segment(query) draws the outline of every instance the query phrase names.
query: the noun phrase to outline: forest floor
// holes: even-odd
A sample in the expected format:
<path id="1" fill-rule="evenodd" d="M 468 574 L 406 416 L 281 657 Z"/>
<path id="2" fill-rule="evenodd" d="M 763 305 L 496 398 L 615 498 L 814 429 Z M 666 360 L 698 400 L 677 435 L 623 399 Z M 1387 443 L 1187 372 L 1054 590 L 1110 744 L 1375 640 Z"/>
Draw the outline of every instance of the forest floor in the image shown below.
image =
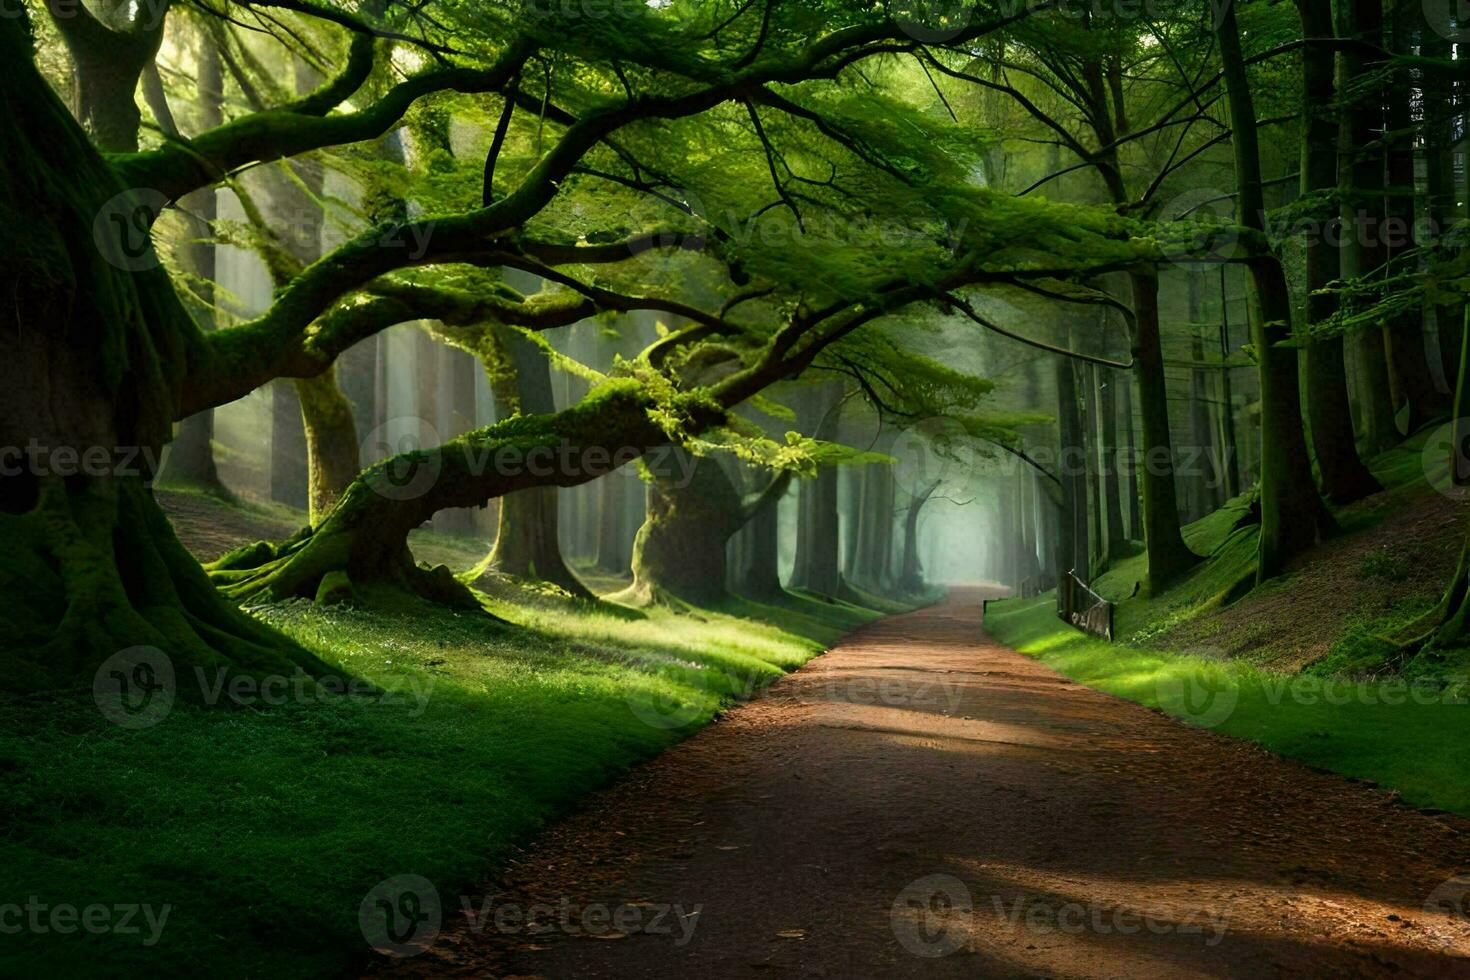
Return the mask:
<path id="1" fill-rule="evenodd" d="M 467 888 L 580 799 L 708 723 L 729 700 L 751 696 L 881 612 L 790 595 L 779 606 L 741 602 L 689 616 L 570 601 L 530 589 L 524 595 L 487 598 L 486 605 L 514 626 L 388 593 L 360 608 L 288 602 L 252 607 L 253 614 L 281 629 L 348 678 L 377 685 L 365 694 L 323 694 L 284 682 L 235 699 L 221 693 L 217 676 L 179 671 L 177 686 L 198 685 L 200 697 L 180 697 L 152 727 L 128 728 L 107 720 L 89 690 L 0 699 L 0 976 L 154 975 L 160 972 L 229 976 L 316 977 L 360 970 L 368 953 L 363 917 L 375 885 L 409 873 L 432 881 L 447 894 Z M 181 540 L 204 559 L 256 538 L 279 538 L 299 527 L 305 515 L 284 507 L 159 491 Z M 485 541 L 415 531 L 416 555 L 465 570 L 484 556 Z M 44 928 L 51 909 L 130 909 L 128 930 Z M 9 903 L 37 904 L 41 925 L 16 932 Z"/>
<path id="2" fill-rule="evenodd" d="M 1147 566 L 1142 554 L 1113 562 L 1094 585 L 1102 596 L 1119 603 L 1115 625 L 1116 637 L 1132 644 L 1171 652 L 1246 662 L 1272 671 L 1293 672 L 1311 668 L 1326 673 L 1346 673 L 1377 668 L 1384 649 L 1373 638 L 1409 621 L 1432 605 L 1453 573 L 1465 533 L 1466 510 L 1462 501 L 1436 489 L 1445 483 L 1448 455 L 1430 448 L 1440 433 L 1433 427 L 1374 460 L 1371 466 L 1386 490 L 1336 512 L 1339 532 L 1291 564 L 1284 574 L 1226 606 L 1220 603 L 1222 593 L 1254 568 L 1258 527 L 1232 528 L 1245 511 L 1245 498 L 1239 498 L 1184 529 L 1186 542 L 1207 560 L 1182 582 L 1157 598 L 1134 596 Z M 1431 665 L 1439 673 L 1447 665 Z"/>
<path id="3" fill-rule="evenodd" d="M 394 976 L 643 977 L 847 976 L 926 977 L 1470 976 L 1470 919 L 1465 912 L 1470 850 L 1460 817 L 1422 815 L 1361 784 L 1293 764 L 1245 741 L 1222 737 L 1069 680 L 981 633 L 981 591 L 956 588 L 943 604 L 875 622 L 585 803 L 474 893 L 443 901 L 443 928 L 431 949 L 413 959 L 379 961 L 379 972 Z"/>

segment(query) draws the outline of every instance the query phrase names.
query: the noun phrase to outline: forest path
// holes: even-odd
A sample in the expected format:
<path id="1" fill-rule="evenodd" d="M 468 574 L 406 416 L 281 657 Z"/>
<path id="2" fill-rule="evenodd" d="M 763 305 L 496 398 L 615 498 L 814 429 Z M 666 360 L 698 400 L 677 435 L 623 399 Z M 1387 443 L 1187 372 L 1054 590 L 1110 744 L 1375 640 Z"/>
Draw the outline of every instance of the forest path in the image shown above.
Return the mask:
<path id="1" fill-rule="evenodd" d="M 483 928 L 471 929 L 456 900 L 444 896 L 444 929 L 432 951 L 387 966 L 388 973 L 567 978 L 800 977 L 1069 977 L 1470 976 L 1470 902 L 1447 880 L 1470 871 L 1470 846 L 1454 818 L 1433 818 L 1393 804 L 1386 794 L 1276 758 L 1256 746 L 1185 726 L 1154 711 L 1086 688 L 983 636 L 980 589 L 955 589 L 942 604 L 876 622 L 602 793 L 544 835 L 491 889 Z M 1426 899 L 1457 891 L 1461 915 L 1425 911 Z M 517 916 L 527 910 L 542 924 L 533 934 Z"/>

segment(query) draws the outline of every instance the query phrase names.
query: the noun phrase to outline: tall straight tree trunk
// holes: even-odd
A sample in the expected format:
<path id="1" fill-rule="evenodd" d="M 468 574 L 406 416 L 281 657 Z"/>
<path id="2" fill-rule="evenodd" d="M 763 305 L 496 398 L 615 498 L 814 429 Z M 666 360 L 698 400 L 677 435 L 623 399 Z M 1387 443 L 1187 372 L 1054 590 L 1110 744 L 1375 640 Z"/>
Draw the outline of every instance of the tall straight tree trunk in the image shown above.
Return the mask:
<path id="1" fill-rule="evenodd" d="M 1227 0 L 1216 29 L 1230 110 L 1238 192 L 1238 223 L 1260 235 L 1247 264 L 1251 279 L 1254 345 L 1257 353 L 1261 398 L 1261 500 L 1262 520 L 1257 570 L 1258 583 L 1273 577 L 1296 555 L 1318 543 L 1334 525 L 1312 479 L 1302 422 L 1298 368 L 1292 337 L 1290 296 L 1281 263 L 1265 250 L 1265 209 L 1254 105 L 1241 52 L 1234 0 Z"/>
<path id="2" fill-rule="evenodd" d="M 1340 124 L 1339 191 L 1344 202 L 1342 275 L 1365 278 L 1381 274 L 1385 259 L 1382 212 L 1384 177 L 1382 154 L 1371 145 L 1380 140 L 1383 119 L 1381 99 L 1376 89 L 1365 96 L 1343 100 L 1343 113 Z M 1359 330 L 1356 337 L 1360 382 L 1357 386 L 1364 429 L 1365 451 L 1371 456 L 1389 449 L 1399 441 L 1395 399 L 1383 331 L 1372 327 Z M 1342 0 L 1338 8 L 1341 37 L 1356 39 L 1376 48 L 1383 45 L 1382 0 Z M 1342 54 L 1339 92 L 1369 76 L 1381 67 L 1359 48 L 1345 48 Z"/>
<path id="3" fill-rule="evenodd" d="M 188 263 L 197 283 L 193 291 L 198 297 L 196 320 L 205 331 L 215 327 L 215 280 L 217 275 L 213 225 L 219 215 L 216 190 L 210 186 L 184 198 L 182 209 L 194 217 L 191 223 L 195 240 L 186 250 Z M 209 409 L 182 420 L 169 450 L 161 481 L 220 491 L 224 489 L 217 470 L 213 451 L 214 411 Z M 201 132 L 215 128 L 223 122 L 223 73 L 218 49 L 207 31 L 199 30 L 198 35 L 198 113 Z"/>
<path id="4" fill-rule="evenodd" d="M 1338 335 L 1308 341 L 1304 347 L 1307 411 L 1323 497 L 1340 506 L 1383 489 L 1358 455 L 1349 398 L 1342 337 Z M 1334 55 L 1328 47 L 1309 44 L 1303 48 L 1303 103 L 1306 120 L 1302 129 L 1301 190 L 1303 198 L 1331 192 L 1337 187 L 1336 121 L 1331 115 L 1336 93 Z M 1306 302 L 1307 329 L 1330 318 L 1338 309 L 1337 296 L 1323 290 L 1341 274 L 1340 254 L 1331 243 L 1342 233 L 1341 220 L 1335 206 L 1322 216 L 1327 234 L 1310 234 L 1305 244 Z M 1296 0 L 1305 37 L 1330 37 L 1333 30 L 1331 0 Z"/>
<path id="5" fill-rule="evenodd" d="M 800 488 L 796 555 L 791 585 L 824 595 L 836 597 L 841 587 L 838 542 L 840 520 L 838 508 L 838 473 L 834 466 L 822 466 L 815 477 L 802 479 Z M 841 385 L 829 382 L 803 400 L 804 418 L 799 417 L 800 428 L 817 439 L 831 440 L 837 431 L 842 395 Z"/>
<path id="6" fill-rule="evenodd" d="M 498 573 L 553 583 L 577 598 L 593 598 L 592 594 L 566 565 L 561 552 L 559 530 L 558 487 L 548 486 L 522 490 L 506 495 L 501 501 L 495 544 L 484 567 Z M 506 414 L 545 415 L 555 411 L 549 361 L 544 352 L 531 341 L 510 328 L 493 329 L 501 363 L 489 365 L 495 398 Z M 616 478 L 613 473 L 602 479 Z"/>
<path id="7" fill-rule="evenodd" d="M 1082 378 L 1084 393 L 1084 415 L 1086 456 L 1090 476 L 1088 480 L 1089 502 L 1089 525 L 1094 557 L 1094 567 L 1104 569 L 1110 557 L 1107 547 L 1110 532 L 1105 511 L 1104 473 L 1102 468 L 1098 389 L 1098 371 L 1096 365 L 1089 362 L 1082 365 Z"/>
<path id="8" fill-rule="evenodd" d="M 1201 560 L 1184 542 L 1178 505 L 1167 403 L 1167 389 L 1159 330 L 1158 279 L 1154 272 L 1136 272 L 1130 274 L 1136 323 L 1132 343 L 1142 425 L 1142 511 L 1148 566 L 1147 590 L 1152 594 L 1161 591 Z"/>
<path id="9" fill-rule="evenodd" d="M 1082 426 L 1079 412 L 1075 364 L 1071 358 L 1057 357 L 1055 363 L 1059 452 L 1058 456 L 1063 498 L 1058 551 L 1059 572 L 1073 571 L 1086 580 L 1090 577 L 1090 549 L 1086 503 L 1085 451 L 1082 442 Z"/>
<path id="10" fill-rule="evenodd" d="M 1224 494 L 1228 500 L 1241 494 L 1241 457 L 1236 432 L 1234 396 L 1231 369 L 1221 366 L 1218 386 L 1221 457 L 1220 461 L 1225 477 Z M 1222 365 L 1228 363 L 1233 348 L 1230 336 L 1229 307 L 1226 285 L 1226 266 L 1222 264 L 1219 270 L 1219 282 L 1221 305 L 1219 332 L 1219 343 Z"/>
<path id="11" fill-rule="evenodd" d="M 778 508 L 779 498 L 786 492 L 784 487 L 780 493 L 771 492 L 766 501 L 754 509 L 747 524 L 740 532 L 744 546 L 731 578 L 731 589 L 738 594 L 761 601 L 777 601 L 785 596 L 779 573 L 779 529 Z M 760 492 L 764 489 L 755 479 L 747 483 L 747 494 Z"/>
<path id="12" fill-rule="evenodd" d="M 1119 385 L 1128 385 L 1130 380 L 1127 374 L 1110 369 L 1099 369 L 1098 404 L 1102 431 L 1101 436 L 1102 474 L 1107 532 L 1106 552 L 1114 559 L 1127 553 L 1128 531 L 1124 524 L 1120 484 L 1118 434 L 1118 399 L 1116 390 Z"/>
<path id="13" fill-rule="evenodd" d="M 1385 236 L 1387 271 L 1390 276 L 1413 271 L 1416 267 L 1416 191 L 1414 143 L 1415 121 L 1410 102 L 1414 92 L 1409 74 L 1400 67 L 1383 88 L 1385 104 L 1386 152 Z M 1423 307 L 1415 305 L 1390 317 L 1385 325 L 1386 350 L 1395 385 L 1407 409 L 1406 431 L 1411 434 L 1448 411 L 1449 401 L 1435 386 L 1426 353 Z M 1417 42 L 1415 25 L 1423 20 L 1421 3 L 1408 4 L 1401 0 L 1390 0 L 1392 51 L 1412 55 Z"/>
<path id="14" fill-rule="evenodd" d="M 1455 93 L 1453 83 L 1440 73 L 1426 72 L 1424 82 L 1424 159 L 1426 175 L 1426 214 L 1431 232 L 1440 240 L 1446 236 L 1459 211 L 1454 174 L 1454 145 Z M 1441 370 L 1448 391 L 1453 395 L 1458 377 L 1461 318 L 1459 308 L 1446 304 L 1434 304 L 1432 312 L 1440 356 Z M 1448 60 L 1451 54 L 1450 41 L 1438 31 L 1432 29 L 1422 33 L 1421 53 L 1424 57 Z M 1438 5 L 1447 24 L 1453 4 L 1449 0 Z"/>
<path id="15" fill-rule="evenodd" d="M 1141 493 L 1138 476 L 1137 453 L 1133 408 L 1134 376 L 1129 372 L 1120 372 L 1118 376 L 1120 422 L 1123 434 L 1120 468 L 1128 517 L 1128 534 L 1131 541 L 1142 541 L 1144 534 L 1141 506 Z"/>

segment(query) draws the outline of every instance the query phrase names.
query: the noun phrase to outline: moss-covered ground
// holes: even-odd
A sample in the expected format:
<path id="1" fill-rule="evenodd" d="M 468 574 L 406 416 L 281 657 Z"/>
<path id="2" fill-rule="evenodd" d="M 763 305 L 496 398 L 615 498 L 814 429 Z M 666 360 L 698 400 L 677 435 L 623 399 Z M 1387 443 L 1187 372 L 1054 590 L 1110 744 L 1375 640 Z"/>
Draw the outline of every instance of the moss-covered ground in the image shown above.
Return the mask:
<path id="1" fill-rule="evenodd" d="M 542 826 L 597 787 L 703 725 L 733 698 L 744 697 L 816 655 L 845 632 L 880 615 L 877 611 L 794 596 L 780 606 L 741 604 L 688 616 L 559 601 L 487 601 L 509 625 L 384 593 L 362 608 L 318 607 L 298 601 L 253 610 L 372 691 L 311 695 L 285 678 L 275 686 L 219 694 L 217 708 L 180 696 L 152 727 L 124 727 L 107 720 L 91 696 L 29 696 L 0 702 L 0 867 L 6 868 L 0 905 L 43 902 L 42 925 L 56 906 L 144 906 L 165 918 L 156 933 L 141 911 L 133 914 L 138 932 L 36 929 L 0 936 L 0 976 L 150 974 L 283 977 L 334 975 L 360 967 L 368 950 L 358 923 L 359 906 L 373 885 L 393 875 L 420 874 L 436 885 L 451 916 L 458 898 Z M 439 560 L 480 557 L 481 544 L 427 537 Z M 237 521 L 290 524 L 293 516 L 254 509 L 235 514 Z M 212 691 L 216 678 L 180 674 L 175 687 Z M 206 519 L 213 510 L 229 504 L 194 499 Z"/>

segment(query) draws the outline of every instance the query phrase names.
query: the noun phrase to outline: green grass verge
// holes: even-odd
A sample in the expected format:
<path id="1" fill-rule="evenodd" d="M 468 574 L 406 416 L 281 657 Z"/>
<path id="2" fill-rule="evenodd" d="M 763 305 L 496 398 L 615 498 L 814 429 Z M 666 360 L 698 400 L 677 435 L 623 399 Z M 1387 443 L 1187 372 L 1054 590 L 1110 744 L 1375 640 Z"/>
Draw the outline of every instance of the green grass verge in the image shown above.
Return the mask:
<path id="1" fill-rule="evenodd" d="M 1056 619 L 1053 596 L 989 604 L 985 631 L 999 641 L 1036 658 L 1080 683 L 1159 709 L 1192 724 L 1253 741 L 1285 757 L 1396 789 L 1409 804 L 1470 815 L 1470 775 L 1465 746 L 1470 743 L 1470 691 L 1465 684 L 1403 678 L 1370 680 L 1270 673 L 1244 664 L 1148 651 L 1098 640 L 1079 632 Z"/>
<path id="2" fill-rule="evenodd" d="M 0 906 L 39 901 L 42 933 L 28 925 L 0 940 L 0 975 L 135 975 L 159 972 L 238 976 L 318 976 L 351 970 L 366 952 L 357 912 L 369 888 L 391 875 L 418 874 L 436 884 L 449 916 L 467 891 L 514 847 L 590 791 L 709 721 L 730 698 L 745 696 L 819 653 L 843 632 L 879 614 L 795 597 L 779 607 L 744 604 L 727 612 L 679 616 L 659 611 L 631 615 L 589 606 L 496 608 L 514 627 L 400 598 L 381 597 L 372 611 L 294 603 L 256 611 L 351 677 L 365 678 L 392 695 L 298 697 L 284 691 L 285 703 L 209 709 L 178 701 L 158 725 L 133 731 L 106 722 L 91 698 L 31 697 L 0 702 L 0 866 L 6 868 Z M 51 931 L 50 908 L 119 905 L 169 907 L 157 942 L 141 914 L 134 934 Z M 200 682 L 191 674 L 178 677 L 180 690 Z"/>
<path id="3" fill-rule="evenodd" d="M 1187 544 L 1209 558 L 1161 596 L 1134 596 L 1134 588 L 1147 569 L 1143 554 L 1114 562 L 1094 586 L 1101 595 L 1116 602 L 1115 635 L 1130 642 L 1108 643 L 1075 630 L 1055 617 L 1055 594 L 989 603 L 985 631 L 1000 642 L 1037 658 L 1080 683 L 1153 707 L 1192 724 L 1256 742 L 1283 756 L 1395 789 L 1412 805 L 1470 815 L 1470 773 L 1465 746 L 1470 739 L 1470 650 L 1438 655 L 1432 663 L 1410 662 L 1399 677 L 1355 679 L 1383 664 L 1386 644 L 1379 638 L 1435 600 L 1430 595 L 1384 619 L 1352 625 L 1323 659 L 1299 676 L 1266 671 L 1246 663 L 1129 645 L 1154 641 L 1172 627 L 1221 607 L 1230 588 L 1254 570 L 1258 530 L 1254 525 L 1233 529 L 1248 504 L 1245 495 L 1183 529 Z M 1337 515 L 1346 534 L 1369 527 L 1410 495 L 1424 492 L 1422 453 L 1427 431 L 1375 459 L 1372 467 L 1388 491 Z M 1262 585 L 1267 590 L 1289 587 L 1289 576 Z M 1396 570 L 1374 568 L 1373 574 L 1393 575 Z"/>

